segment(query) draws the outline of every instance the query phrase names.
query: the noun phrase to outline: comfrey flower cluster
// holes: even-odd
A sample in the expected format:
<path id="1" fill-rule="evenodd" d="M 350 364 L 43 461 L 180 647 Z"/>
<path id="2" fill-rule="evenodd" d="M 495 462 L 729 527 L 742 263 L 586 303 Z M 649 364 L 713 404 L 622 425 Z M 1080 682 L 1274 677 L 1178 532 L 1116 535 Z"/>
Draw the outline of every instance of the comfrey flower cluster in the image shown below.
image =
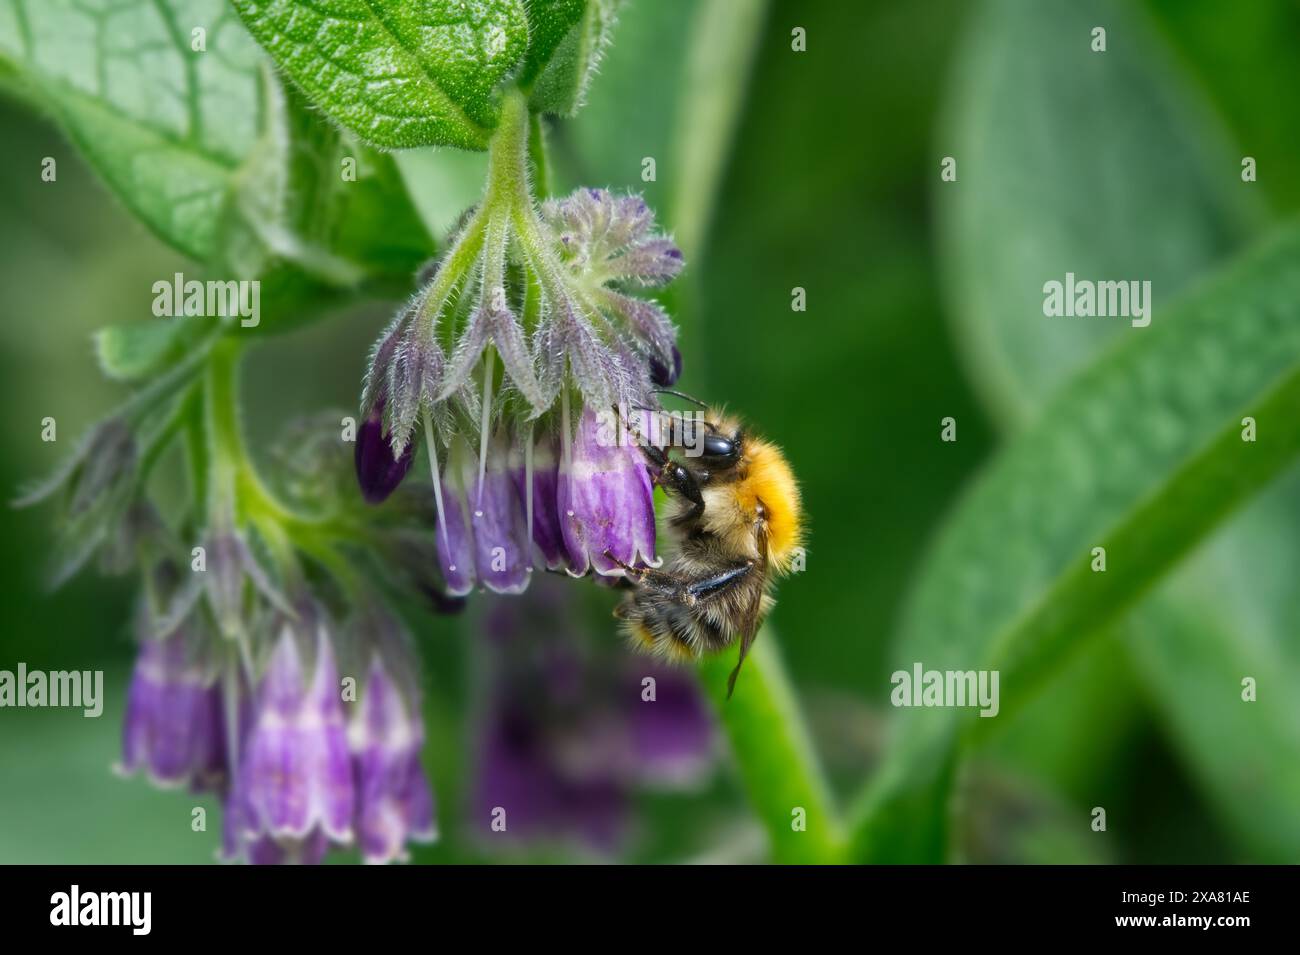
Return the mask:
<path id="1" fill-rule="evenodd" d="M 424 739 L 414 651 L 398 620 L 373 602 L 355 611 L 345 627 L 337 624 L 323 605 L 306 596 L 284 610 L 268 607 L 236 642 L 222 637 L 210 608 L 198 603 L 178 623 L 143 606 L 138 627 L 141 647 L 130 685 L 123 735 L 122 773 L 144 772 L 156 785 L 214 792 L 223 800 L 223 857 L 260 863 L 319 862 L 330 846 L 358 846 L 366 862 L 387 862 L 405 858 L 407 842 L 434 840 L 434 799 L 419 759 Z M 222 565 L 216 570 L 242 587 L 244 570 Z"/>
<path id="2" fill-rule="evenodd" d="M 597 410 L 657 407 L 655 387 L 672 384 L 682 369 L 675 329 L 660 305 L 630 293 L 668 283 L 682 269 L 682 254 L 670 240 L 654 231 L 653 216 L 642 199 L 589 188 L 535 207 L 529 186 L 526 153 L 526 105 L 508 97 L 489 159 L 489 183 L 484 199 L 454 233 L 431 281 L 397 316 L 374 347 L 363 391 L 355 470 L 366 499 L 384 501 L 411 468 L 416 441 L 423 439 L 430 464 L 436 508 L 435 542 L 446 593 L 461 596 L 480 586 L 501 593 L 522 593 L 536 568 L 615 576 L 630 566 L 654 561 L 652 488 L 643 457 L 634 446 L 601 439 Z"/>
<path id="3" fill-rule="evenodd" d="M 433 793 L 419 760 L 424 739 L 418 658 L 400 621 L 379 596 L 396 590 L 423 594 L 438 612 L 460 610 L 466 593 L 482 588 L 512 595 L 526 590 L 536 569 L 613 578 L 656 559 L 652 482 L 641 450 L 609 436 L 606 415 L 614 409 L 657 410 L 656 389 L 670 386 L 682 370 L 675 329 L 660 305 L 636 293 L 662 286 L 680 272 L 683 258 L 640 198 L 592 188 L 536 205 L 529 182 L 528 106 L 517 89 L 505 94 L 483 199 L 453 233 L 430 281 L 397 316 L 374 346 L 352 460 L 334 425 L 315 423 L 283 444 L 268 486 L 243 441 L 238 370 L 244 342 L 217 328 L 93 430 L 56 476 L 23 502 L 54 498 L 64 505 L 60 580 L 98 554 L 105 568 L 139 570 L 144 584 L 119 768 L 157 783 L 214 793 L 223 801 L 222 856 L 255 862 L 317 862 L 333 847 L 354 847 L 367 862 L 400 861 L 411 844 L 436 837 Z M 586 803 L 601 820 L 620 813 L 627 791 L 648 773 L 689 777 L 706 757 L 707 727 L 697 701 L 672 688 L 681 680 L 665 675 L 662 692 L 679 703 L 632 713 L 637 686 L 615 668 L 565 664 L 552 673 L 562 678 L 528 706 L 523 690 L 533 678 L 510 663 L 520 641 L 496 641 L 501 678 L 494 678 L 484 791 L 509 801 L 518 820 Z M 184 445 L 189 507 L 165 521 L 148 501 L 152 467 L 175 445 Z M 594 674 L 587 706 L 566 698 L 561 670 Z M 422 442 L 432 480 L 400 487 Z M 579 749 L 608 756 L 599 765 L 574 762 Z"/>

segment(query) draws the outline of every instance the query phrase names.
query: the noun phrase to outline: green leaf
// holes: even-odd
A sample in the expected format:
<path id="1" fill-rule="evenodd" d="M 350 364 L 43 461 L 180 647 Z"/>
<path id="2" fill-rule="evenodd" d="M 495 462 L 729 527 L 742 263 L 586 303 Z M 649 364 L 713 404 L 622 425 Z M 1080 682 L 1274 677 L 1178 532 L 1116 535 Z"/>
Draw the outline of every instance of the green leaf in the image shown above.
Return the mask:
<path id="1" fill-rule="evenodd" d="M 1193 88 L 1133 8 L 1097 2 L 1025 8 L 994 4 L 978 16 L 956 83 L 951 125 L 942 139 L 961 160 L 959 180 L 937 191 L 955 319 L 993 408 L 1007 427 L 1022 427 L 1037 416 L 1047 396 L 1126 327 L 1121 323 L 1044 319 L 1034 276 L 1153 277 L 1158 300 L 1161 287 L 1180 288 L 1240 244 L 1246 231 L 1264 218 L 1255 186 L 1240 183 L 1238 157 Z M 1179 571 L 1123 628 L 1133 667 L 1190 771 L 1257 858 L 1297 858 L 1300 848 L 1285 837 L 1293 828 L 1270 799 L 1249 799 L 1252 811 L 1240 811 L 1243 780 L 1271 792 L 1292 792 L 1287 766 L 1300 765 L 1300 739 L 1280 728 L 1300 722 L 1300 710 L 1262 707 L 1246 713 L 1236 693 L 1208 692 L 1229 674 L 1252 672 L 1256 660 L 1290 641 L 1292 615 L 1285 600 L 1261 594 L 1259 584 L 1276 560 L 1260 540 L 1294 524 L 1285 494 L 1268 493 L 1251 510 L 1271 517 L 1234 521 L 1217 534 L 1206 554 Z M 1113 709 L 1122 686 L 1111 685 L 1088 701 L 1062 707 L 1056 682 L 1049 719 L 1061 724 L 1056 742 L 1074 763 L 1080 753 L 1070 745 L 1082 731 L 1095 741 L 1095 706 Z M 1095 54 L 1077 39 L 1096 23 L 1106 23 L 1110 42 L 1106 54 Z M 1186 614 L 1187 596 L 1217 591 L 1214 613 Z M 1249 732 L 1251 741 L 1229 746 L 1206 725 Z M 1239 631 L 1250 618 L 1260 617 L 1256 647 Z M 1244 571 L 1241 587 L 1221 589 L 1215 583 Z M 1266 725 L 1253 722 L 1266 711 L 1276 718 Z M 1260 758 L 1265 739 L 1273 757 Z M 1115 135 L 1128 128 L 1143 135 Z"/>
<path id="2" fill-rule="evenodd" d="M 94 337 L 96 354 L 102 371 L 109 378 L 120 381 L 138 381 L 155 373 L 177 358 L 184 340 L 195 323 L 182 320 L 149 320 L 120 325 L 108 326 L 97 331 Z"/>
<path id="3" fill-rule="evenodd" d="M 1123 611 L 1235 506 L 1261 488 L 1300 452 L 1300 418 L 1292 412 L 1300 398 L 1300 228 L 1292 224 L 1169 309 L 1157 308 L 1150 328 L 1134 330 L 1050 402 L 1040 419 L 997 456 L 948 521 L 909 603 L 895 662 L 941 670 L 998 669 L 1003 713 L 1012 712 L 1071 651 Z M 900 709 L 898 737 L 863 806 L 858 849 L 875 857 L 893 858 L 901 847 L 938 858 L 945 840 L 942 808 L 960 731 L 972 728 L 964 713 L 950 709 Z M 1241 418 L 1247 414 L 1269 424 L 1256 443 L 1241 441 Z M 1107 572 L 1091 571 L 1092 547 L 1107 550 Z"/>
<path id="4" fill-rule="evenodd" d="M 406 277 L 432 252 L 432 244 L 406 194 L 391 159 L 336 131 L 279 84 L 263 54 L 222 0 L 160 0 L 101 7 L 69 0 L 8 0 L 0 6 L 0 66 L 10 69 L 24 97 L 48 108 L 108 185 L 159 237 L 224 277 L 250 278 L 290 270 L 302 273 L 297 285 L 347 288 L 371 278 Z M 355 176 L 344 176 L 343 159 L 355 159 Z"/>
<path id="5" fill-rule="evenodd" d="M 1187 282 L 1241 246 L 1261 220 L 1251 187 L 1240 182 L 1238 160 L 1206 107 L 1184 92 L 1169 56 L 1131 6 L 1101 0 L 1024 2 L 995 0 L 982 6 L 969 27 L 969 41 L 954 75 L 947 119 L 938 138 L 940 154 L 957 159 L 957 181 L 937 183 L 936 198 L 949 298 L 970 369 L 988 405 L 1013 425 L 1031 421 L 1045 397 L 1126 326 L 1120 321 L 1046 318 L 1043 283 L 1074 273 L 1079 279 L 1150 279 L 1155 301 L 1169 301 Z M 1104 54 L 1091 51 L 1091 29 L 1105 23 L 1108 45 Z"/>
<path id="6" fill-rule="evenodd" d="M 315 105 L 370 144 L 393 149 L 437 145 L 483 150 L 498 119 L 494 89 L 526 54 L 529 26 L 520 0 L 477 0 L 473 3 L 439 0 L 412 3 L 405 0 L 232 0 L 247 26 L 283 71 L 294 80 Z"/>
<path id="7" fill-rule="evenodd" d="M 223 248 L 222 219 L 229 204 L 234 178 L 257 138 L 262 96 L 259 51 L 222 0 L 179 0 L 115 5 L 80 3 L 75 0 L 8 0 L 0 6 L 0 65 L 11 71 L 27 97 L 49 108 L 76 145 L 123 202 L 163 239 L 199 261 L 217 260 Z M 205 28 L 207 52 L 191 50 L 192 29 Z"/>
<path id="8" fill-rule="evenodd" d="M 1237 612 L 1250 597 L 1233 599 L 1203 586 L 1208 574 L 1181 575 L 1172 588 L 1178 598 L 1147 602 L 1134 615 L 1138 627 L 1129 648 L 1171 739 L 1243 847 L 1248 861 L 1293 864 L 1300 860 L 1300 757 L 1300 730 L 1294 689 L 1300 679 L 1294 650 L 1288 660 L 1275 631 L 1284 628 L 1288 637 L 1295 633 L 1296 613 L 1285 614 L 1287 624 L 1271 613 L 1259 622 Z M 1256 518 L 1274 519 L 1279 507 L 1256 507 Z M 1255 698 L 1248 703 L 1243 697 L 1245 677 L 1254 681 Z M 1293 539 L 1297 507 L 1292 507 L 1285 534 Z M 1258 587 L 1253 579 L 1238 594 L 1251 595 Z M 1294 544 L 1286 549 L 1293 560 L 1298 556 Z M 1221 562 L 1212 560 L 1206 569 L 1219 569 Z M 1276 566 L 1293 570 L 1295 562 Z M 1272 602 L 1267 609 L 1276 613 L 1278 605 Z M 1288 490 L 1295 501 L 1294 480 Z"/>
<path id="9" fill-rule="evenodd" d="M 521 86 L 531 92 L 530 106 L 533 111 L 566 116 L 573 116 L 582 105 L 586 89 L 598 65 L 615 19 L 617 0 L 532 0 L 528 7 L 529 47 L 520 79 Z"/>
<path id="10" fill-rule="evenodd" d="M 251 217 L 253 221 L 274 223 L 272 230 L 261 238 L 286 261 L 303 265 L 311 273 L 313 261 L 324 275 L 336 274 L 356 280 L 371 276 L 400 276 L 407 279 L 431 255 L 434 245 L 406 189 L 393 157 L 363 144 L 352 134 L 324 122 L 298 90 L 287 89 L 278 127 L 282 131 L 266 165 L 265 214 Z"/>

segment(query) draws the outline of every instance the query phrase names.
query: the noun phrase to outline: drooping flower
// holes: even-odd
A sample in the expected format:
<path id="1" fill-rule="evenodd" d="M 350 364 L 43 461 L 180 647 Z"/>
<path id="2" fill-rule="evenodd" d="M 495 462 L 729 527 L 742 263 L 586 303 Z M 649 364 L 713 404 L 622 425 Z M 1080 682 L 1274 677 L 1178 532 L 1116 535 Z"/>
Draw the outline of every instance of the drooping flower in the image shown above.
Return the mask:
<path id="1" fill-rule="evenodd" d="M 365 685 L 349 727 L 349 741 L 352 749 L 356 795 L 356 829 L 363 858 L 368 862 L 388 862 L 405 859 L 407 841 L 430 842 L 436 838 L 433 795 L 421 766 L 420 755 L 424 738 L 422 718 L 413 684 L 408 680 L 405 687 L 386 668 L 381 651 L 375 650 Z"/>
<path id="2" fill-rule="evenodd" d="M 651 480 L 641 450 L 618 438 L 618 431 L 588 408 L 581 417 L 570 453 L 564 456 L 559 470 L 557 496 L 560 524 L 572 574 L 582 575 L 590 568 L 602 575 L 621 575 L 624 566 L 654 564 L 655 528 Z"/>
<path id="3" fill-rule="evenodd" d="M 707 707 L 694 681 L 681 669 L 663 665 L 657 661 L 638 658 L 626 665 L 621 699 L 626 701 L 632 712 L 627 717 L 632 770 L 640 779 L 652 784 L 690 787 L 708 773 L 713 753 L 708 745 L 710 718 Z"/>
<path id="4" fill-rule="evenodd" d="M 384 431 L 383 416 L 386 400 L 380 399 L 362 423 L 356 437 L 355 464 L 358 482 L 365 500 L 376 505 L 388 498 L 401 482 L 411 467 L 414 451 L 414 444 L 408 443 L 400 454 L 394 454 L 391 441 Z"/>
<path id="5" fill-rule="evenodd" d="M 380 435 L 387 436 L 393 459 L 401 460 L 413 438 L 420 413 L 432 411 L 435 397 L 441 387 L 445 357 L 440 343 L 433 333 L 433 326 L 426 319 L 430 286 L 416 295 L 396 316 L 372 350 L 364 383 L 361 404 L 362 421 L 369 422 L 378 414 Z"/>
<path id="6" fill-rule="evenodd" d="M 526 435 L 511 448 L 510 470 L 517 495 L 524 504 L 525 513 L 531 512 L 531 542 L 537 553 L 540 565 L 552 570 L 557 570 L 567 565 L 558 507 L 559 457 L 554 436 L 543 428 L 534 442 L 530 444 Z"/>
<path id="7" fill-rule="evenodd" d="M 523 504 L 511 479 L 508 468 L 509 446 L 503 433 L 489 441 L 486 458 L 476 482 L 469 491 L 471 522 L 474 537 L 479 581 L 496 593 L 519 593 L 527 588 L 532 570 L 532 557 Z"/>
<path id="8" fill-rule="evenodd" d="M 257 691 L 253 718 L 242 747 L 235 785 L 227 806 L 236 835 L 248 848 L 250 859 L 261 862 L 292 860 L 317 861 L 330 842 L 345 844 L 352 842 L 355 795 L 345 721 L 333 651 L 323 610 L 304 602 L 297 607 L 297 621 L 282 620 Z"/>
<path id="9" fill-rule="evenodd" d="M 566 198 L 545 202 L 540 214 L 560 238 L 563 260 L 598 309 L 629 332 L 636 350 L 649 369 L 651 380 L 663 386 L 675 382 L 681 371 L 681 356 L 676 344 L 676 329 L 659 304 L 626 293 L 618 287 L 650 288 L 665 285 L 678 275 L 684 263 L 681 252 L 669 238 L 653 232 L 653 215 L 642 198 L 635 195 L 618 196 L 604 189 L 579 189 Z M 606 407 L 600 397 L 583 388 L 589 404 Z M 637 395 L 619 395 L 614 398 L 634 403 L 644 397 Z"/>
<path id="10" fill-rule="evenodd" d="M 211 659 L 205 656 L 204 638 L 199 621 L 189 621 L 160 639 L 147 627 L 141 637 L 141 645 L 129 687 L 123 730 L 123 752 L 119 769 L 124 775 L 143 770 L 156 785 L 167 787 L 187 785 L 197 790 L 209 789 L 219 791 L 224 788 L 227 776 L 227 758 L 221 690 Z"/>
<path id="11" fill-rule="evenodd" d="M 524 505 L 509 474 L 509 446 L 503 434 L 496 436 L 484 449 L 485 457 L 476 460 L 463 441 L 454 445 L 440 486 L 441 504 L 434 532 L 442 572 L 450 595 L 467 594 L 477 583 L 497 593 L 519 593 L 527 588 L 532 570 L 532 557 L 528 537 Z"/>
<path id="12" fill-rule="evenodd" d="M 435 494 L 437 498 L 437 516 L 434 529 L 434 537 L 441 573 L 448 594 L 453 597 L 463 596 L 471 592 L 477 583 L 476 562 L 476 550 L 470 523 L 466 477 L 470 452 L 463 442 L 452 449 L 445 480 L 435 481 Z"/>

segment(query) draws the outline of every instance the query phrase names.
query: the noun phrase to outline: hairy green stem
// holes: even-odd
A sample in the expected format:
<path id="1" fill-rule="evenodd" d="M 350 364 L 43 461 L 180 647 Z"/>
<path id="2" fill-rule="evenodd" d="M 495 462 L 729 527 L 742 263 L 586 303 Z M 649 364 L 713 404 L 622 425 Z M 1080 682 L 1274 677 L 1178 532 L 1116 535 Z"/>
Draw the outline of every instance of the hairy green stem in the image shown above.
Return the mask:
<path id="1" fill-rule="evenodd" d="M 215 344 L 209 359 L 204 393 L 208 427 L 209 521 L 211 527 L 225 529 L 252 523 L 259 532 L 285 576 L 296 577 L 300 571 L 286 526 L 294 517 L 291 511 L 279 502 L 263 484 L 246 451 L 240 418 L 239 367 L 243 344 L 231 336 Z"/>
<path id="2" fill-rule="evenodd" d="M 222 526 L 239 520 L 237 491 L 238 475 L 244 459 L 244 452 L 239 420 L 237 373 L 241 347 L 236 338 L 230 337 L 218 342 L 210 353 L 204 387 L 204 408 L 206 416 L 208 480 L 208 519 L 211 526 Z"/>
<path id="3" fill-rule="evenodd" d="M 709 697 L 715 702 L 717 715 L 727 736 L 752 808 L 767 832 L 773 860 L 782 863 L 830 863 L 843 859 L 843 839 L 840 823 L 829 789 L 816 762 L 815 751 L 784 669 L 772 628 L 764 628 L 750 652 L 731 700 L 726 699 L 728 677 L 733 664 L 731 653 L 717 654 L 705 660 L 698 670 Z"/>
<path id="4" fill-rule="evenodd" d="M 528 147 L 533 173 L 533 194 L 540 197 L 549 196 L 553 190 L 553 185 L 545 138 L 545 131 L 540 114 L 532 114 L 529 121 L 529 134 Z"/>

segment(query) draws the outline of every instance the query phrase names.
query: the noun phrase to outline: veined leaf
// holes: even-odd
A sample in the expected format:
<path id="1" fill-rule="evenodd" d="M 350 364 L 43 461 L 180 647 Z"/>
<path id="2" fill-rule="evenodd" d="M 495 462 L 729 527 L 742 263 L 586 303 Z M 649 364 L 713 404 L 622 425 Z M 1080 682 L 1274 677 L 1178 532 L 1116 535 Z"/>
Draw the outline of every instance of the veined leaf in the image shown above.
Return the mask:
<path id="1" fill-rule="evenodd" d="M 497 121 L 496 86 L 524 57 L 529 39 L 524 5 L 518 0 L 427 0 L 417 3 L 398 0 L 232 0 L 245 23 L 280 68 L 295 81 L 314 104 L 369 143 L 386 149 L 444 145 L 483 150 Z"/>
<path id="2" fill-rule="evenodd" d="M 1081 642 L 1125 609 L 1200 538 L 1300 453 L 1300 297 L 1300 226 L 1290 225 L 1169 309 L 1157 308 L 1151 326 L 1131 333 L 1049 402 L 1041 417 L 999 455 L 963 500 L 938 541 L 907 611 L 896 660 L 939 670 L 999 670 L 1003 713 L 1008 712 Z M 941 856 L 944 840 L 942 806 L 966 714 L 952 709 L 901 709 L 897 739 L 865 802 L 859 849 L 876 857 L 892 858 L 904 839 L 921 858 Z M 1240 440 L 1244 416 L 1266 423 L 1255 443 Z M 1107 572 L 1090 569 L 1095 546 L 1107 550 Z"/>
<path id="3" fill-rule="evenodd" d="M 1108 2 L 1018 5 L 995 1 L 974 18 L 970 43 L 954 85 L 955 101 L 941 143 L 960 159 L 958 182 L 942 184 L 937 194 L 956 323 L 993 412 L 1012 430 L 1031 423 L 1074 367 L 1092 360 L 1118 334 L 1133 334 L 1122 320 L 1044 318 L 1040 282 L 1074 271 L 1082 278 L 1150 278 L 1157 300 L 1188 283 L 1239 246 L 1265 217 L 1256 186 L 1240 182 L 1237 155 L 1160 42 L 1131 8 Z M 1291 823 L 1275 800 L 1246 797 L 1245 790 L 1293 791 L 1288 767 L 1300 765 L 1300 737 L 1285 728 L 1300 721 L 1300 711 L 1280 705 L 1249 707 L 1221 685 L 1228 675 L 1252 672 L 1290 638 L 1293 607 L 1259 591 L 1272 559 L 1260 536 L 1288 534 L 1294 522 L 1285 490 L 1265 494 L 1251 510 L 1273 518 L 1235 520 L 1123 625 L 1128 658 L 1192 773 L 1257 859 L 1300 858 Z M 1096 54 L 1084 40 L 1099 23 L 1107 27 L 1108 50 Z M 1215 611 L 1188 612 L 1189 599 L 1215 591 Z M 1255 643 L 1230 622 L 1249 620 L 1262 604 Z M 1209 726 L 1239 730 L 1251 737 L 1229 746 Z M 1218 588 L 1215 583 L 1248 567 L 1238 588 Z M 1079 710 L 1069 716 L 1093 733 L 1092 719 Z"/>
<path id="4" fill-rule="evenodd" d="M 268 61 L 222 0 L 144 0 L 127 4 L 70 0 L 3 0 L 0 4 L 0 65 L 10 70 L 23 96 L 48 108 L 115 194 L 162 239 L 224 277 L 253 278 L 272 272 L 302 272 L 296 284 L 343 288 L 369 278 L 409 274 L 433 249 L 390 159 L 340 134 L 280 88 Z"/>
<path id="5" fill-rule="evenodd" d="M 209 263 L 221 257 L 222 219 L 229 202 L 233 178 L 256 141 L 262 114 L 260 53 L 222 0 L 165 0 L 129 4 L 68 0 L 7 0 L 0 4 L 0 62 L 10 69 L 27 97 L 48 107 L 80 150 L 123 202 L 159 236 L 195 259 Z M 194 50 L 195 30 L 203 30 L 204 53 Z"/>
<path id="6" fill-rule="evenodd" d="M 1239 182 L 1237 161 L 1207 109 L 1179 88 L 1169 57 L 1129 7 L 1104 0 L 1022 2 L 994 0 L 981 6 L 969 26 L 969 41 L 952 81 L 953 93 L 936 149 L 956 159 L 956 181 L 938 183 L 936 199 L 951 311 L 973 377 L 988 405 L 1015 426 L 1032 420 L 1046 397 L 1128 324 L 1120 320 L 1045 317 L 1043 284 L 1072 272 L 1079 280 L 1149 280 L 1156 301 L 1169 301 L 1193 278 L 1241 247 L 1262 220 L 1249 186 Z M 1092 51 L 1092 28 L 1106 26 L 1106 52 Z"/>
<path id="7" fill-rule="evenodd" d="M 529 48 L 520 77 L 521 86 L 531 91 L 530 106 L 535 111 L 567 116 L 575 114 L 582 104 L 587 86 L 598 65 L 615 19 L 617 0 L 531 0 L 528 9 L 529 31 Z"/>

